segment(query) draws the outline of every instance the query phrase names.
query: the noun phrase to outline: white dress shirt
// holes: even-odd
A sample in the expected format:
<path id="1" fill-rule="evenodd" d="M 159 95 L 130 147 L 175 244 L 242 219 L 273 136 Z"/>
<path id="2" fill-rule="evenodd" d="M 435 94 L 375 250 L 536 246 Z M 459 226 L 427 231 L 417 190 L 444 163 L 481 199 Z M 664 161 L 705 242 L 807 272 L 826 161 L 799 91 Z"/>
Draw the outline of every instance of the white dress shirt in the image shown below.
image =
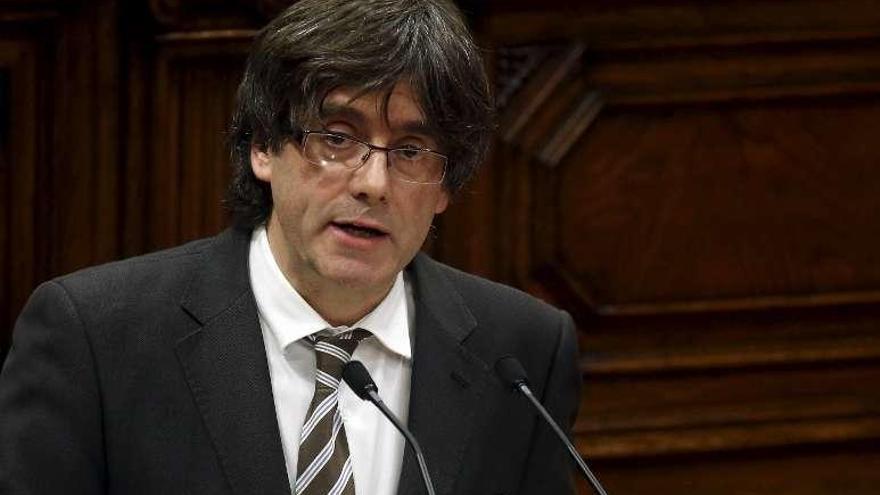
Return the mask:
<path id="1" fill-rule="evenodd" d="M 250 279 L 257 305 L 267 355 L 275 406 L 290 484 L 295 484 L 300 434 L 315 388 L 316 361 L 313 348 L 304 342 L 303 338 L 319 331 L 344 332 L 350 327 L 332 327 L 299 295 L 281 271 L 272 254 L 265 228 L 259 226 L 252 235 L 249 256 Z M 375 336 L 362 340 L 352 357 L 363 362 L 376 382 L 381 396 L 391 410 L 406 423 L 407 418 L 411 373 L 411 329 L 414 321 L 412 293 L 401 272 L 389 293 L 375 309 L 350 328 L 364 328 Z M 359 399 L 343 382 L 339 389 L 339 407 L 344 423 L 352 461 L 356 493 L 372 495 L 391 495 L 396 494 L 405 445 L 404 439 L 388 420 L 370 403 Z"/>

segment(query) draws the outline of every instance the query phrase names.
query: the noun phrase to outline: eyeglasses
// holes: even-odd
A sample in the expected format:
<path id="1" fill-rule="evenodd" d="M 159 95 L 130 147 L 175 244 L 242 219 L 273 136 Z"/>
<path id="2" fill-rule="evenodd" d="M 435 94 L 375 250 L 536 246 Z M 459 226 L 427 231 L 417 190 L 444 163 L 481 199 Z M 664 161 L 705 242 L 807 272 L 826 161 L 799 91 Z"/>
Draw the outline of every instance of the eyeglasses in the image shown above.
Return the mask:
<path id="1" fill-rule="evenodd" d="M 445 174 L 447 159 L 445 155 L 426 149 L 411 147 L 387 148 L 373 145 L 359 140 L 347 135 L 322 131 L 303 130 L 301 141 L 304 158 L 311 163 L 323 167 L 338 165 L 351 169 L 357 169 L 368 160 L 373 151 L 381 151 L 386 153 L 388 161 L 388 172 L 391 177 L 404 182 L 419 184 L 441 184 Z"/>

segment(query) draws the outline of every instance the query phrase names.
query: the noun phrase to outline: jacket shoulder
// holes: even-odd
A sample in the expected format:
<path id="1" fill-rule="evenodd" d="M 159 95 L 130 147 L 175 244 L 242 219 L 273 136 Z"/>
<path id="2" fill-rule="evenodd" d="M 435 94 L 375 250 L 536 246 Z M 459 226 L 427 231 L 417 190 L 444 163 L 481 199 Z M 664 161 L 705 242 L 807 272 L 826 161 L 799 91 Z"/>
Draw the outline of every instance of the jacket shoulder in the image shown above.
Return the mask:
<path id="1" fill-rule="evenodd" d="M 486 314 L 505 319 L 513 317 L 518 318 L 524 314 L 528 314 L 543 318 L 550 318 L 556 320 L 565 313 L 548 303 L 519 289 L 490 280 L 476 275 L 465 272 L 432 259 L 423 255 L 420 260 L 448 280 L 461 296 L 470 310 L 477 313 Z"/>
<path id="2" fill-rule="evenodd" d="M 489 326 L 495 328 L 506 328 L 517 333 L 533 333 L 530 329 L 558 328 L 571 323 L 571 318 L 567 313 L 536 297 L 521 290 L 475 275 L 460 270 L 434 260 L 421 254 L 418 259 L 424 270 L 429 271 L 448 282 L 450 286 L 475 318 L 479 326 Z"/>
<path id="3" fill-rule="evenodd" d="M 96 296 L 105 295 L 109 297 L 119 297 L 130 291 L 149 291 L 151 287 L 167 289 L 169 285 L 178 285 L 182 278 L 186 277 L 190 268 L 199 256 L 215 239 L 205 238 L 172 248 L 82 269 L 53 279 L 52 282 L 61 286 L 69 293 L 80 295 L 90 294 Z"/>

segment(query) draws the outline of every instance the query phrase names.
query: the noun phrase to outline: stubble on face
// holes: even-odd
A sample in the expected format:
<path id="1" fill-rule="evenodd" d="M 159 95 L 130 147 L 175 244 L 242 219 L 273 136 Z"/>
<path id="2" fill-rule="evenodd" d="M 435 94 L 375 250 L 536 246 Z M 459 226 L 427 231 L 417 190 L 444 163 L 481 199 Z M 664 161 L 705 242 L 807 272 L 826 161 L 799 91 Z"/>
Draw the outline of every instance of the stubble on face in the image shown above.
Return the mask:
<path id="1" fill-rule="evenodd" d="M 385 297 L 398 273 L 406 266 L 424 242 L 435 214 L 442 212 L 448 203 L 447 192 L 439 185 L 420 185 L 401 182 L 389 176 L 385 153 L 374 152 L 363 166 L 353 171 L 340 166 L 321 167 L 306 161 L 297 145 L 286 143 L 278 154 L 252 154 L 255 174 L 271 184 L 274 203 L 273 211 L 267 226 L 273 255 L 287 278 L 300 294 L 331 323 L 351 323 L 371 310 Z M 357 92 L 344 89 L 332 91 L 325 101 L 330 109 L 319 124 L 323 129 L 350 135 L 382 147 L 409 145 L 436 147 L 436 142 L 428 136 L 414 133 L 413 129 L 425 128 L 423 115 L 408 83 L 398 83 L 383 106 L 384 93 L 369 93 L 353 99 Z"/>

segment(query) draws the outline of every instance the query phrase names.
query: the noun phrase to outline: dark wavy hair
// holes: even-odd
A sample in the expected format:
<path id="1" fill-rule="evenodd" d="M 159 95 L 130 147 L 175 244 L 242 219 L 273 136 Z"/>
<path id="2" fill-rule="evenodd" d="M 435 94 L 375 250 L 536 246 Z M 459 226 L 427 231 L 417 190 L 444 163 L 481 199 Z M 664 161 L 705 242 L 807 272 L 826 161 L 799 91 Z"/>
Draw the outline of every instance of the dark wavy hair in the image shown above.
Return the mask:
<path id="1" fill-rule="evenodd" d="M 443 187 L 453 195 L 472 177 L 483 159 L 490 140 L 493 108 L 483 61 L 461 14 L 448 0 L 300 0 L 273 20 L 256 36 L 238 92 L 230 135 L 230 144 L 234 174 L 227 201 L 238 227 L 253 227 L 266 221 L 273 207 L 270 185 L 254 177 L 250 164 L 251 145 L 277 153 L 285 142 L 291 141 L 300 125 L 318 119 L 322 102 L 329 92 L 340 87 L 353 88 L 359 95 L 380 90 L 388 95 L 397 82 L 404 80 L 412 85 L 427 120 L 449 161 Z"/>

